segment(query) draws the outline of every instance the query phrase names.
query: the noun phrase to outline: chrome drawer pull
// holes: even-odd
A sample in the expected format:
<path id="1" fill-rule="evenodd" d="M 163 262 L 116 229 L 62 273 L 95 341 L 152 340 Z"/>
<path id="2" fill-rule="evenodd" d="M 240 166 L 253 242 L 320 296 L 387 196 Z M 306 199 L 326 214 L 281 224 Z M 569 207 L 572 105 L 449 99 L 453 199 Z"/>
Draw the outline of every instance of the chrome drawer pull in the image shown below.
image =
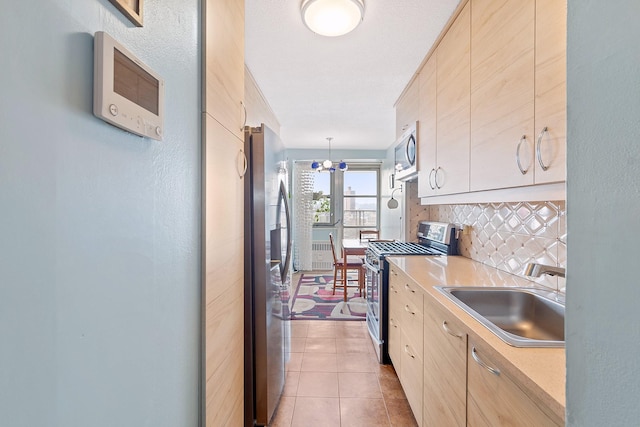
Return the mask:
<path id="1" fill-rule="evenodd" d="M 404 349 L 405 351 L 410 357 L 415 359 L 415 357 L 409 350 L 409 346 L 407 345 L 405 345 L 405 349 Z"/>
<path id="2" fill-rule="evenodd" d="M 411 308 L 407 305 L 405 305 L 405 311 L 406 311 L 411 314 L 413 315 L 417 314 L 413 311 L 411 311 Z"/>
<path id="3" fill-rule="evenodd" d="M 493 374 L 499 376 L 501 371 L 495 368 L 491 367 L 481 360 L 477 354 L 477 350 L 476 350 L 475 346 L 472 346 L 472 356 L 473 358 L 478 364 L 486 369 Z"/>
<path id="4" fill-rule="evenodd" d="M 415 290 L 411 289 L 411 287 L 407 284 L 405 284 L 405 289 L 406 289 L 412 292 L 413 293 L 415 293 Z"/>
<path id="5" fill-rule="evenodd" d="M 450 335 L 460 339 L 462 338 L 462 334 L 459 334 L 452 332 L 448 326 L 446 321 L 443 321 L 442 324 L 443 329 Z"/>

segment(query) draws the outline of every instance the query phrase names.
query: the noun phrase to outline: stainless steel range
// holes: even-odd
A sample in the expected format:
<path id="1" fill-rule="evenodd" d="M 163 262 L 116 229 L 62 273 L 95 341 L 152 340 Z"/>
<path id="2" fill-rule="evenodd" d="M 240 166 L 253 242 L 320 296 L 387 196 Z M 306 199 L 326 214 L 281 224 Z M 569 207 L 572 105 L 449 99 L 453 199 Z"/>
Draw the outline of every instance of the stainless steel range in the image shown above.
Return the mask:
<path id="1" fill-rule="evenodd" d="M 456 229 L 452 224 L 424 221 L 419 224 L 417 236 L 420 243 L 393 241 L 370 241 L 365 254 L 366 278 L 367 324 L 380 363 L 390 363 L 388 352 L 388 308 L 389 266 L 386 257 L 393 256 L 418 255 L 422 256 L 441 255 L 457 255 L 457 248 Z"/>

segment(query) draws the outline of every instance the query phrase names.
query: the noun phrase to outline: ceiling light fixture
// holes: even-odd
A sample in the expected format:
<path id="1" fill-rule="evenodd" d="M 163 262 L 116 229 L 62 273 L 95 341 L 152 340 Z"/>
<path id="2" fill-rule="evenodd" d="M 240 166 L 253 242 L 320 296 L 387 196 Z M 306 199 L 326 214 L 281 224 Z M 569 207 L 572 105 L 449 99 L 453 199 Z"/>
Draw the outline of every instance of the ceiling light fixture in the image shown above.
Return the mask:
<path id="1" fill-rule="evenodd" d="M 311 164 L 311 168 L 319 172 L 325 170 L 327 170 L 332 173 L 336 171 L 336 168 L 334 167 L 334 163 L 331 159 L 331 145 L 332 137 L 327 137 L 329 145 L 329 155 L 328 159 L 323 161 L 324 162 L 319 162 L 314 160 Z M 338 169 L 344 172 L 348 169 L 348 165 L 342 160 L 338 163 Z"/>
<path id="2" fill-rule="evenodd" d="M 348 33 L 355 29 L 363 20 L 365 8 L 364 4 L 364 0 L 303 0 L 301 8 L 302 19 L 305 24 L 311 31 L 324 36 L 340 36 Z"/>

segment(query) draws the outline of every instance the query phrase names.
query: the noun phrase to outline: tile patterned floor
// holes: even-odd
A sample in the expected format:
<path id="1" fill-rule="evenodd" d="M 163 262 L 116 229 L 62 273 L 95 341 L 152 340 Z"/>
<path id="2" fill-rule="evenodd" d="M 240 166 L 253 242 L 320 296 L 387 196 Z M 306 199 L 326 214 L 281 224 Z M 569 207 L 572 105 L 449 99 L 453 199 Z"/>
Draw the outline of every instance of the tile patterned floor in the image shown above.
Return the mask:
<path id="1" fill-rule="evenodd" d="M 292 337 L 290 358 L 287 367 L 285 391 L 270 427 L 322 427 L 395 426 L 409 427 L 417 425 L 398 379 L 392 366 L 378 364 L 364 321 L 329 321 L 297 320 L 291 322 Z"/>

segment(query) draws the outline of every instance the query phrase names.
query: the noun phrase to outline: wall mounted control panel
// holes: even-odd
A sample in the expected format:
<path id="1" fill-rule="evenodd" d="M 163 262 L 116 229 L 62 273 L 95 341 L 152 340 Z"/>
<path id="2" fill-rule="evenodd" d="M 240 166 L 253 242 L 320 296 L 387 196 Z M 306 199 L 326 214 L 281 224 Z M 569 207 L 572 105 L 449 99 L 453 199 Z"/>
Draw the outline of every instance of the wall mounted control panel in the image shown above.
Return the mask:
<path id="1" fill-rule="evenodd" d="M 130 51 L 104 32 L 100 31 L 95 33 L 94 44 L 94 115 L 109 123 L 135 134 L 157 140 L 162 140 L 164 131 L 164 81 L 159 75 L 133 55 Z"/>

